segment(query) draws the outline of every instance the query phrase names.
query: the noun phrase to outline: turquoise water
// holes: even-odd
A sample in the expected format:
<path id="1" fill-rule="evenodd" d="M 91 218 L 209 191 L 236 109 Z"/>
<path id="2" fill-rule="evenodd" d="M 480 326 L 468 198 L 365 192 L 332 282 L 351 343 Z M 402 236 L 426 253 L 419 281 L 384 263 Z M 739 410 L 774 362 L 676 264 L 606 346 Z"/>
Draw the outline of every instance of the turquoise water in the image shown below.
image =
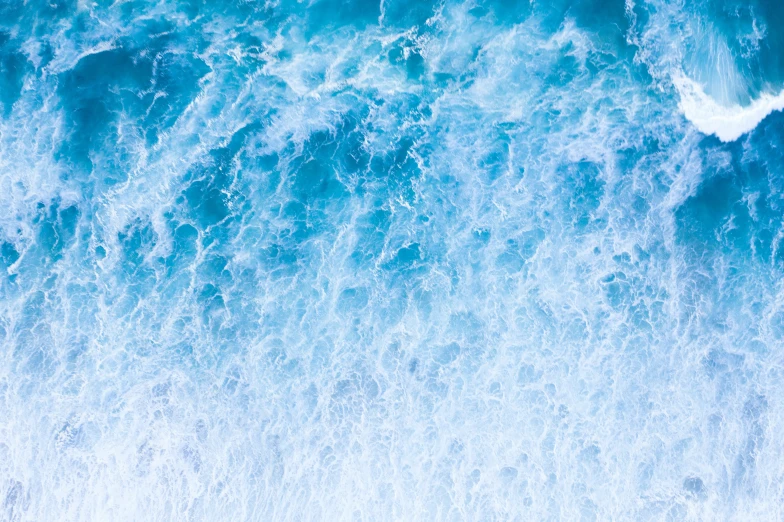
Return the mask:
<path id="1" fill-rule="evenodd" d="M 453 1 L 349 0 L 202 2 L 0 0 L 0 519 L 12 521 L 427 520 L 658 521 L 779 520 L 784 518 L 784 365 L 784 4 L 774 1 Z"/>

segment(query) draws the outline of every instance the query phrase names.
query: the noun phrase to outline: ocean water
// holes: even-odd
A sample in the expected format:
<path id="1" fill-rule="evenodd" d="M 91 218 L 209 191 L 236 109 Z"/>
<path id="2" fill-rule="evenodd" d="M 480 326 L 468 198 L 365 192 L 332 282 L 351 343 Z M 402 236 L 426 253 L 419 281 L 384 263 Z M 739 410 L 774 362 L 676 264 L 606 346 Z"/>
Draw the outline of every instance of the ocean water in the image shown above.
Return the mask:
<path id="1" fill-rule="evenodd" d="M 778 0 L 466 0 L 306 0 L 149 1 L 0 0 L 0 520 L 10 521 L 784 521 L 784 107 L 784 5 Z"/>

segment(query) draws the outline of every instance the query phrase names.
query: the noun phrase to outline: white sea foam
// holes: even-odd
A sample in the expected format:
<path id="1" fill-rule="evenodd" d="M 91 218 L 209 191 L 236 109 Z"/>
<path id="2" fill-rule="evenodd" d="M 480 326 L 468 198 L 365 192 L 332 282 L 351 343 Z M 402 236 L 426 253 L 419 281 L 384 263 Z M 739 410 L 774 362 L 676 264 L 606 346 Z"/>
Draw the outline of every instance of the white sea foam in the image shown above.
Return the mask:
<path id="1" fill-rule="evenodd" d="M 447 6 L 429 38 L 405 44 L 426 58 L 426 71 L 450 77 L 434 93 L 388 56 L 404 35 L 375 28 L 309 42 L 261 36 L 267 55 L 261 72 L 238 81 L 236 43 L 222 27 L 201 56 L 212 71 L 199 81 L 199 93 L 150 148 L 134 128 L 143 125 L 127 112 L 118 117 L 121 139 L 96 153 L 102 166 L 127 149 L 128 180 L 99 192 L 91 185 L 65 179 L 49 145 L 67 130 L 66 113 L 55 105 L 39 109 L 33 93 L 55 92 L 54 75 L 32 82 L 0 130 L 0 206 L 8 207 L 0 226 L 21 250 L 39 241 L 38 201 L 81 205 L 81 227 L 60 261 L 32 270 L 37 253 L 31 246 L 14 271 L 25 292 L 1 286 L 0 349 L 0 419 L 0 512 L 11 520 L 442 520 L 446 519 L 631 520 L 778 519 L 781 449 L 767 434 L 783 430 L 778 375 L 766 371 L 766 354 L 743 357 L 753 335 L 773 347 L 784 335 L 783 291 L 747 269 L 745 287 L 726 274 L 731 263 L 688 263 L 680 236 L 678 209 L 697 193 L 705 171 L 726 166 L 728 155 L 704 154 L 698 134 L 622 67 L 592 67 L 602 56 L 588 32 L 568 20 L 554 36 L 539 30 L 536 19 L 510 28 Z M 199 250 L 170 274 L 158 261 L 176 252 L 175 226 L 192 215 L 182 196 L 209 157 L 249 121 L 265 123 L 230 164 L 242 224 Z M 339 202 L 318 199 L 306 215 L 312 228 L 302 242 L 288 241 L 297 222 L 286 214 L 298 160 L 326 154 L 341 183 L 352 174 L 357 188 Z M 386 268 L 415 242 L 423 254 L 410 271 Z M 382 165 L 384 172 L 347 171 L 347 155 Z M 133 242 L 128 228 L 149 222 L 157 239 Z M 361 137 L 349 150 L 340 126 L 352 116 Z M 84 47 L 62 45 L 64 71 Z M 275 265 L 285 249 L 295 250 L 296 264 L 281 269 Z M 253 162 L 262 154 L 281 158 L 274 170 Z M 101 244 L 106 257 L 93 259 L 85 243 Z M 207 263 L 214 252 L 225 256 L 225 271 Z M 204 299 L 207 287 L 219 289 L 223 304 Z M 144 259 L 137 273 L 129 263 L 128 249 Z M 308 141 L 316 134 L 329 134 L 320 147 Z M 408 157 L 419 169 L 398 170 Z"/>
<path id="2" fill-rule="evenodd" d="M 784 110 L 784 90 L 777 95 L 764 93 L 750 104 L 746 106 L 735 104 L 728 106 L 719 103 L 705 92 L 700 84 L 680 73 L 673 78 L 673 82 L 680 96 L 679 107 L 684 116 L 702 133 L 716 135 L 722 142 L 731 142 L 752 131 L 769 115 L 775 111 Z"/>

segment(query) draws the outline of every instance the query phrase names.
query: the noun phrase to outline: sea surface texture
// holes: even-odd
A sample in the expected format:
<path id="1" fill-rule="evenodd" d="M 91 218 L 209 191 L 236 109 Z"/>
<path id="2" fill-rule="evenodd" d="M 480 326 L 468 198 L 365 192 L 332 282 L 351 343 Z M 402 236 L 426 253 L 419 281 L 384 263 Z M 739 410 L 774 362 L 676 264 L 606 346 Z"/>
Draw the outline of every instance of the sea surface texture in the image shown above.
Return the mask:
<path id="1" fill-rule="evenodd" d="M 779 0 L 379 0 L 125 0 L 0 0 L 0 519 L 4 521 L 779 521 L 784 519 L 784 112 L 784 4 Z"/>

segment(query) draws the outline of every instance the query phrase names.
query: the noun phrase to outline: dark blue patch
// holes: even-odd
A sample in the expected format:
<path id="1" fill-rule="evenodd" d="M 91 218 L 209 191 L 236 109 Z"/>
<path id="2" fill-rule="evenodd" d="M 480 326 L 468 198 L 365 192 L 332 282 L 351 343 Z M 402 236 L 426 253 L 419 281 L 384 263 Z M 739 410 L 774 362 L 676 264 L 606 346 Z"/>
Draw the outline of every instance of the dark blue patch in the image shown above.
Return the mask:
<path id="1" fill-rule="evenodd" d="M 11 38 L 7 33 L 0 32 L 0 108 L 4 117 L 8 117 L 14 104 L 20 97 L 25 75 L 31 70 L 31 66 L 22 52 L 18 50 Z"/>
<path id="2" fill-rule="evenodd" d="M 79 210 L 76 206 L 60 207 L 60 202 L 56 201 L 47 207 L 39 203 L 38 213 L 32 222 L 38 226 L 37 246 L 43 258 L 52 261 L 58 261 L 62 256 L 64 249 L 72 244 L 75 234 L 80 214 Z"/>
<path id="3" fill-rule="evenodd" d="M 198 80 L 208 72 L 207 66 L 198 59 L 170 52 L 169 47 L 175 44 L 173 37 L 159 32 L 171 28 L 166 24 L 150 22 L 150 36 L 126 43 L 119 47 L 83 57 L 72 70 L 62 73 L 58 89 L 67 118 L 66 123 L 71 133 L 61 150 L 62 156 L 81 168 L 92 169 L 91 153 L 110 148 L 117 140 L 117 121 L 122 113 L 138 121 L 146 136 L 149 146 L 157 142 L 159 132 L 170 128 L 198 92 Z"/>

